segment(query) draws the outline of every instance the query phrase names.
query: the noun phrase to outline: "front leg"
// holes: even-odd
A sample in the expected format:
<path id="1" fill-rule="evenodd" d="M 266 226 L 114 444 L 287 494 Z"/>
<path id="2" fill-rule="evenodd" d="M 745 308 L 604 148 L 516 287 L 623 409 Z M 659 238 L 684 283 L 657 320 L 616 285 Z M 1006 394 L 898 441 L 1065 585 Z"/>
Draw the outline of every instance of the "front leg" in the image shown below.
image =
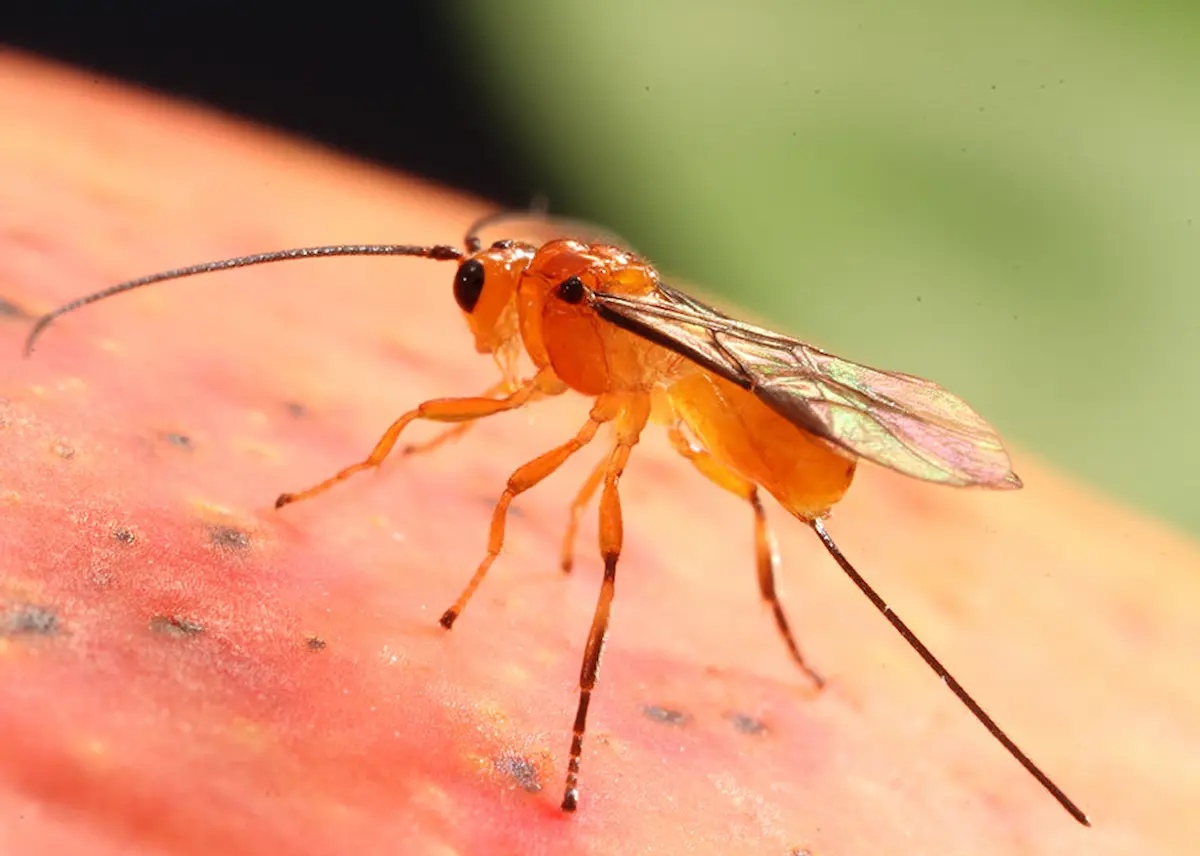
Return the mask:
<path id="1" fill-rule="evenodd" d="M 404 414 L 388 428 L 366 459 L 347 467 L 320 483 L 298 492 L 281 494 L 274 503 L 277 508 L 316 496 L 360 471 L 377 467 L 387 458 L 402 433 L 411 423 L 420 419 L 445 423 L 469 424 L 481 418 L 520 408 L 535 398 L 562 392 L 564 388 L 552 371 L 544 370 L 501 398 L 473 397 L 433 399 Z M 448 439 L 444 433 L 439 440 Z"/>

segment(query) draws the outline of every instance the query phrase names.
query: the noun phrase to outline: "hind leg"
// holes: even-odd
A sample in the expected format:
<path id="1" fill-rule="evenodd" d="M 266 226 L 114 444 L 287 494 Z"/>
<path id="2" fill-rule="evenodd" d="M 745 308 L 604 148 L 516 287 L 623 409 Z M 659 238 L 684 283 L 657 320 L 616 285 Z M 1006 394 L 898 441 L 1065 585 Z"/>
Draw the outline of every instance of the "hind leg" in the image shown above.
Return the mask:
<path id="1" fill-rule="evenodd" d="M 769 526 L 757 486 L 721 463 L 705 450 L 693 447 L 677 426 L 669 429 L 669 438 L 676 451 L 691 462 L 697 470 L 715 484 L 747 501 L 753 509 L 757 576 L 761 595 L 772 610 L 777 626 L 792 657 L 817 688 L 824 687 L 824 678 L 808 664 L 799 648 L 777 595 L 775 580 L 779 563 L 777 544 Z"/>

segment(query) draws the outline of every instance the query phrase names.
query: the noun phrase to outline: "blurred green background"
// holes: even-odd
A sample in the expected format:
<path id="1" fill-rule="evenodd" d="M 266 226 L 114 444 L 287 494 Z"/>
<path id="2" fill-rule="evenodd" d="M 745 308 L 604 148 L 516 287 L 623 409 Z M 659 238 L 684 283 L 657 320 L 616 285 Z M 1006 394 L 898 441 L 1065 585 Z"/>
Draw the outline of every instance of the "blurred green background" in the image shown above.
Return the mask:
<path id="1" fill-rule="evenodd" d="M 758 319 L 857 360 L 931 377 L 965 396 L 1017 446 L 1033 451 L 1113 494 L 1200 534 L 1200 454 L 1195 437 L 1200 404 L 1200 3 L 1178 2 L 843 2 L 638 2 L 634 0 L 474 0 L 461 5 L 455 40 L 466 40 L 479 63 L 499 133 L 511 134 L 548 166 L 554 208 L 588 216 L 625 235 L 668 274 L 743 305 Z"/>

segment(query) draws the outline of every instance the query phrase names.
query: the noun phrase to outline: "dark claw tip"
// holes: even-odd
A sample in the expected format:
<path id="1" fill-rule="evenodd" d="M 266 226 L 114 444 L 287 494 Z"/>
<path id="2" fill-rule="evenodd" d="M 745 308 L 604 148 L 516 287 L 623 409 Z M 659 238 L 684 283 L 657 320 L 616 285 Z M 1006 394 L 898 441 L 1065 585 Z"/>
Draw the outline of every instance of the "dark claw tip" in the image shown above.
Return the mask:
<path id="1" fill-rule="evenodd" d="M 561 806 L 561 809 L 565 812 L 573 812 L 577 809 L 578 801 L 578 791 L 574 787 L 566 790 Z"/>
<path id="2" fill-rule="evenodd" d="M 449 631 L 458 617 L 458 613 L 453 609 L 447 609 L 443 614 L 439 620 L 440 625 Z"/>
<path id="3" fill-rule="evenodd" d="M 288 504 L 293 500 L 293 494 L 283 493 L 277 497 L 274 506 L 277 510 Z"/>

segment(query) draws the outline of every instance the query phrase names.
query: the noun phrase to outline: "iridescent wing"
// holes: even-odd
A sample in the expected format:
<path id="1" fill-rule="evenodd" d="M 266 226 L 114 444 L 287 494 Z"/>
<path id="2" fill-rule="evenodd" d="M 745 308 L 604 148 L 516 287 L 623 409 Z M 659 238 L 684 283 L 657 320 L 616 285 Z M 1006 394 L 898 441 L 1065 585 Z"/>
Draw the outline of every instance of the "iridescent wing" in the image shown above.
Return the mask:
<path id="1" fill-rule="evenodd" d="M 1021 486 L 998 433 L 963 400 L 933 382 L 907 374 L 882 371 L 845 360 L 793 339 L 736 320 L 669 286 L 661 285 L 657 293 L 639 298 L 596 291 L 588 294 L 590 305 L 606 320 L 669 349 L 749 391 L 790 422 L 849 453 L 913 477 L 946 485 L 1016 488 Z"/>

